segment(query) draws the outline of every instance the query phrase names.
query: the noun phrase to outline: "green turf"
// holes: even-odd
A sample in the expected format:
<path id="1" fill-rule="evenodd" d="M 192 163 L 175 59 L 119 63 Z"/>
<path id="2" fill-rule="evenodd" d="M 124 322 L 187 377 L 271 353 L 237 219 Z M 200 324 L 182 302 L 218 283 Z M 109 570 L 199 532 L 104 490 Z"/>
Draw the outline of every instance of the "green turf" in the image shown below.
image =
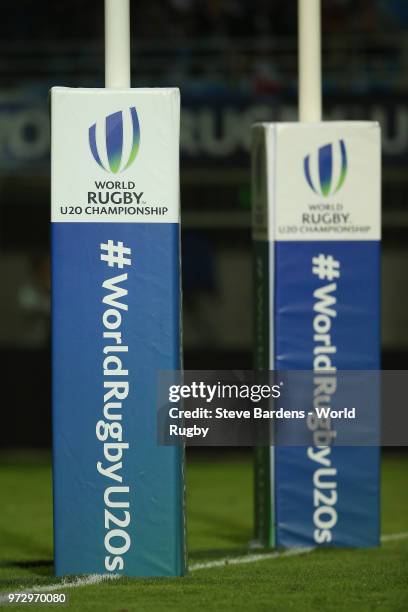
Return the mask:
<path id="1" fill-rule="evenodd" d="M 182 579 L 119 580 L 97 585 L 68 590 L 68 610 L 90 610 L 137 611 L 174 610 L 180 611 L 257 610 L 300 611 L 355 610 L 408 611 L 408 539 L 385 544 L 378 550 L 323 550 L 297 557 L 266 560 L 256 563 L 196 571 Z M 48 456 L 30 455 L 1 456 L 0 480 L 1 494 L 0 525 L 0 589 L 4 591 L 54 582 L 52 560 L 51 476 Z M 232 455 L 229 459 L 216 454 L 209 458 L 193 459 L 188 463 L 188 515 L 190 564 L 216 558 L 245 554 L 251 534 L 252 514 L 252 471 L 249 457 Z M 382 480 L 382 531 L 386 533 L 408 532 L 408 458 L 390 456 L 383 461 Z M 9 609 L 26 610 L 36 606 L 14 606 Z M 51 610 L 59 607 L 45 606 Z"/>

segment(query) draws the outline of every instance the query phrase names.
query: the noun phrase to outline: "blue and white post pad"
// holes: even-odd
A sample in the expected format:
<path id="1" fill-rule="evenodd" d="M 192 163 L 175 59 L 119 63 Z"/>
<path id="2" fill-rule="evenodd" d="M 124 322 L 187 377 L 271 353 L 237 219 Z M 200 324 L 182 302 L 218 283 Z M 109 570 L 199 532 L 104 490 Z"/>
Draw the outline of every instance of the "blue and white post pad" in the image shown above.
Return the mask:
<path id="1" fill-rule="evenodd" d="M 52 262 L 53 402 L 53 429 L 55 566 L 57 575 L 118 573 L 133 576 L 160 576 L 181 575 L 185 572 L 183 453 L 178 447 L 158 447 L 156 441 L 156 399 L 158 370 L 180 369 L 179 115 L 180 105 L 178 89 L 74 89 L 52 88 Z"/>
<path id="2" fill-rule="evenodd" d="M 255 339 L 257 368 L 283 370 L 314 370 L 333 377 L 338 370 L 371 370 L 380 368 L 380 250 L 381 228 L 381 146 L 379 125 L 373 122 L 328 122 L 324 123 L 303 123 L 258 124 L 253 127 L 253 215 L 255 298 Z M 263 544 L 293 547 L 321 545 L 354 546 L 373 546 L 379 544 L 379 449 L 375 447 L 328 447 L 322 450 L 316 442 L 316 448 L 279 447 L 258 450 L 256 467 L 256 536 Z M 316 441 L 333 430 L 333 424 L 314 421 Z M 318 397 L 319 390 L 317 386 L 310 403 L 331 399 Z M 378 418 L 377 407 L 373 405 L 373 419 Z"/>

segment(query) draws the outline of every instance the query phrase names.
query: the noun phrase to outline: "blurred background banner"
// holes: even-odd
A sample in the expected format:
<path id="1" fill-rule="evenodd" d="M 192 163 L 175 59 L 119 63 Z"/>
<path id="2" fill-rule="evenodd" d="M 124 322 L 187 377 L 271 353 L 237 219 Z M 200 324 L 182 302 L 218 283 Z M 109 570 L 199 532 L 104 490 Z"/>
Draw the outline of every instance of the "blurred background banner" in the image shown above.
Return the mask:
<path id="1" fill-rule="evenodd" d="M 297 25 L 295 0 L 264 1 L 168 0 L 158 3 L 141 0 L 132 4 L 132 83 L 136 86 L 180 86 L 182 105 L 181 134 L 181 180 L 185 367 L 190 368 L 250 368 L 252 364 L 251 269 L 249 127 L 256 120 L 297 120 Z M 3 289 L 0 304 L 0 351 L 5 367 L 7 406 L 20 406 L 20 412 L 9 409 L 0 439 L 3 446 L 46 446 L 50 444 L 49 351 L 49 123 L 48 90 L 53 85 L 98 87 L 103 85 L 103 15 L 99 0 L 34 3 L 28 0 L 21 0 L 5 9 L 0 26 L 0 267 Z M 406 197 L 408 182 L 408 3 L 404 0 L 324 0 L 323 5 L 323 59 L 325 119 L 378 120 L 382 128 L 383 164 L 383 205 L 382 366 L 388 369 L 408 367 L 408 291 L 406 287 L 408 216 Z"/>
<path id="2" fill-rule="evenodd" d="M 287 121 L 296 120 L 297 115 L 295 98 L 289 91 L 281 95 L 262 92 L 238 92 L 234 95 L 230 93 L 214 92 L 206 88 L 199 94 L 194 94 L 187 84 L 183 92 L 183 122 L 181 134 L 181 155 L 186 169 L 201 168 L 203 164 L 214 169 L 221 167 L 230 168 L 232 163 L 237 168 L 247 169 L 250 142 L 248 130 L 254 121 Z M 47 103 L 48 87 L 40 83 L 38 87 L 20 88 L 0 97 L 1 157 L 2 171 L 15 171 L 31 174 L 33 170 L 48 173 L 50 147 L 48 110 Z M 350 92 L 346 94 L 328 92 L 325 99 L 327 109 L 325 120 L 375 120 L 381 123 L 384 136 L 383 149 L 385 168 L 406 163 L 408 156 L 408 100 L 401 95 L 396 96 L 390 92 L 379 92 L 374 98 L 368 93 Z"/>

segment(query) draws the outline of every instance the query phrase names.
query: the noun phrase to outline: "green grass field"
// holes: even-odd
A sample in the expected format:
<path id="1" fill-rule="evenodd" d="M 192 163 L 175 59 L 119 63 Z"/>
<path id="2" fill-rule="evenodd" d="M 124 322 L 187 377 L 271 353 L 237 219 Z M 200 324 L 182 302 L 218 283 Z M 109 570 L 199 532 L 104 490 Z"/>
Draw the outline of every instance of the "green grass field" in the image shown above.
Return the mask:
<path id="1" fill-rule="evenodd" d="M 170 610 L 186 611 L 237 610 L 320 611 L 355 610 L 408 611 L 408 538 L 385 542 L 379 550 L 321 550 L 298 556 L 272 558 L 252 563 L 196 570 L 183 579 L 121 579 L 66 590 L 69 610 L 143 611 Z M 8 454 L 1 456 L 0 479 L 0 589 L 5 592 L 58 582 L 53 576 L 51 481 L 49 455 Z M 189 459 L 187 468 L 189 561 L 191 565 L 214 559 L 241 556 L 248 553 L 247 544 L 252 536 L 252 472 L 250 456 L 242 455 L 221 456 L 215 453 L 211 456 Z M 382 534 L 408 533 L 408 456 L 385 456 L 382 469 Z M 37 607 L 32 605 L 13 605 L 10 609 L 25 610 Z M 46 605 L 47 609 L 61 609 L 61 606 Z"/>

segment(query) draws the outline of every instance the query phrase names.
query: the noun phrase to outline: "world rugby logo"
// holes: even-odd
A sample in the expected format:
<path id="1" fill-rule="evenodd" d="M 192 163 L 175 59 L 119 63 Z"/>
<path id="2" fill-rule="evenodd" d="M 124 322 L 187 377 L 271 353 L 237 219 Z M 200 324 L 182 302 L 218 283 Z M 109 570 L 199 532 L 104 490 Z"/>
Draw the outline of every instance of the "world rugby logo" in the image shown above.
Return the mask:
<path id="1" fill-rule="evenodd" d="M 128 169 L 132 164 L 136 158 L 139 149 L 140 139 L 140 129 L 138 117 L 135 107 L 129 107 L 129 113 L 119 111 L 106 116 L 105 121 L 99 124 L 95 123 L 89 128 L 89 144 L 92 155 L 94 159 L 103 170 L 116 174 Z"/>
<path id="2" fill-rule="evenodd" d="M 321 196 L 327 197 L 335 195 L 342 187 L 346 178 L 348 165 L 347 158 L 347 152 L 344 140 L 340 139 L 336 144 L 327 144 L 319 148 L 316 156 L 308 155 L 304 158 L 304 171 L 305 177 L 310 188 L 317 194 Z"/>

